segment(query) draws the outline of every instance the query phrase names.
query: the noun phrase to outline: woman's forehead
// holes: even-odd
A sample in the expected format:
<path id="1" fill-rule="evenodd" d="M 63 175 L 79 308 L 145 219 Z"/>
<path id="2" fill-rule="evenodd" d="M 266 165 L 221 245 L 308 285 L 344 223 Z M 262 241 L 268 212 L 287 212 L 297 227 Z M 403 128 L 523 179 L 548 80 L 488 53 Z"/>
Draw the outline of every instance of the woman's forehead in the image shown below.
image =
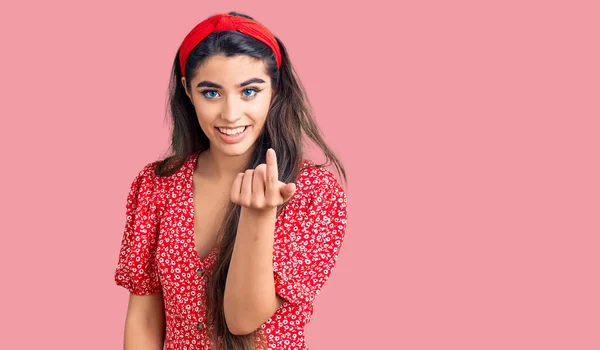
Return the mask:
<path id="1" fill-rule="evenodd" d="M 216 55 L 208 58 L 198 68 L 193 80 L 206 80 L 221 84 L 234 86 L 253 78 L 261 78 L 268 82 L 268 76 L 265 61 L 246 55 L 227 57 L 223 55 Z"/>

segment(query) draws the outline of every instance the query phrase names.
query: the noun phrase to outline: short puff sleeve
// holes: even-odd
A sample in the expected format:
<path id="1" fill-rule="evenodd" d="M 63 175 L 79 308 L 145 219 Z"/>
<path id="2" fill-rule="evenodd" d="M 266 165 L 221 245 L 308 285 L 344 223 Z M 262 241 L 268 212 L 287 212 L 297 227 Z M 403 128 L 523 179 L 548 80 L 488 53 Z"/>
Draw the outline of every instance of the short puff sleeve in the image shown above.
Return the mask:
<path id="1" fill-rule="evenodd" d="M 158 274 L 156 260 L 156 249 L 158 238 L 158 228 L 159 218 L 157 214 L 157 207 L 155 197 L 156 177 L 154 172 L 156 163 L 152 163 L 145 166 L 143 170 L 137 175 L 131 185 L 126 204 L 126 223 L 114 278 L 116 284 L 129 290 L 132 294 L 141 295 L 147 295 L 160 291 L 161 287 Z"/>
<path id="2" fill-rule="evenodd" d="M 278 219 L 280 221 L 276 227 L 273 262 L 276 293 L 292 304 L 312 303 L 329 277 L 336 263 L 346 231 L 347 203 L 345 192 L 335 179 L 332 173 L 323 168 L 312 168 L 299 178 L 298 185 L 301 193 L 290 200 Z"/>

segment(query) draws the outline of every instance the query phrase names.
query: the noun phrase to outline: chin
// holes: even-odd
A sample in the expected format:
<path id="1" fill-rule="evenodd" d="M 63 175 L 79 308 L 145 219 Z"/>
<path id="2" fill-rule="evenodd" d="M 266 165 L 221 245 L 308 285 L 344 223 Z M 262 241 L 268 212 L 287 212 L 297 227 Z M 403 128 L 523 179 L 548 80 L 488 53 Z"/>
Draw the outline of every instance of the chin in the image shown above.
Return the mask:
<path id="1" fill-rule="evenodd" d="M 248 152 L 250 148 L 248 147 L 244 147 L 236 146 L 234 147 L 230 147 L 220 148 L 220 151 L 227 156 L 233 157 L 242 156 Z"/>
<path id="2" fill-rule="evenodd" d="M 249 144 L 248 142 L 243 142 L 235 144 L 228 144 L 221 142 L 217 141 L 217 143 L 212 143 L 211 147 L 213 147 L 221 153 L 227 156 L 233 157 L 245 155 L 250 151 L 253 144 Z"/>

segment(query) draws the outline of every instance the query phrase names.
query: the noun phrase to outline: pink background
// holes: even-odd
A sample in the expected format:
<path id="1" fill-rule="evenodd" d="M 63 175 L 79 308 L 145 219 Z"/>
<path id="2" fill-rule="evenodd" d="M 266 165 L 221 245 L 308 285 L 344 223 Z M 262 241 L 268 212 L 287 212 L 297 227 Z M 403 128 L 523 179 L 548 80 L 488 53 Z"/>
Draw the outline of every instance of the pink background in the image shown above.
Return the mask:
<path id="1" fill-rule="evenodd" d="M 129 185 L 141 167 L 165 153 L 169 135 L 164 113 L 168 74 L 179 42 L 196 23 L 213 13 L 237 10 L 256 17 L 284 41 L 313 103 L 320 124 L 332 147 L 340 154 L 348 170 L 349 227 L 338 265 L 316 302 L 314 320 L 306 329 L 310 349 L 545 349 L 600 349 L 599 217 L 600 141 L 600 9 L 597 1 L 406 1 L 393 7 L 382 0 L 339 5 L 323 1 L 184 1 L 162 2 L 106 0 L 101 2 L 63 1 L 4 2 L 0 7 L 2 117 L 0 132 L 2 155 L 2 241 L 0 245 L 2 349 L 120 349 L 128 292 L 112 283 L 124 224 L 124 204 Z"/>

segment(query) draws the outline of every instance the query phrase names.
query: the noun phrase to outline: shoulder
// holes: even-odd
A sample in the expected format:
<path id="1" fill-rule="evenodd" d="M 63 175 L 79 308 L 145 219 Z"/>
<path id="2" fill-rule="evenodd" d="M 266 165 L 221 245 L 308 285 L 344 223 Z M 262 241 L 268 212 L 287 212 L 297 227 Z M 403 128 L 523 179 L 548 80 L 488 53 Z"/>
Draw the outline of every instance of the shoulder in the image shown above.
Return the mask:
<path id="1" fill-rule="evenodd" d="M 156 184 L 156 179 L 155 170 L 158 162 L 153 162 L 147 164 L 140 169 L 131 183 L 127 200 L 127 205 L 128 209 L 135 209 L 139 210 L 153 202 L 154 195 Z"/>
<path id="2" fill-rule="evenodd" d="M 157 179 L 156 172 L 156 168 L 158 165 L 159 161 L 155 161 L 148 163 L 141 168 L 135 176 L 131 185 L 131 191 L 139 191 L 142 187 L 155 186 Z"/>
<path id="3" fill-rule="evenodd" d="M 297 190 L 290 202 L 289 208 L 293 211 L 297 211 L 301 215 L 307 215 L 311 216 L 318 215 L 332 215 L 332 213 L 341 217 L 345 217 L 347 208 L 347 199 L 345 191 L 332 171 L 324 167 L 316 165 L 314 162 L 305 160 L 302 165 L 296 184 Z"/>
<path id="4" fill-rule="evenodd" d="M 157 177 L 156 174 L 157 165 L 161 162 L 157 160 L 146 164 L 139 171 L 136 177 L 141 180 L 146 181 L 155 181 Z"/>
<path id="5" fill-rule="evenodd" d="M 334 193 L 343 194 L 344 190 L 335 176 L 334 173 L 325 167 L 319 166 L 312 161 L 308 160 L 304 160 L 296 182 L 297 190 L 300 194 L 309 196 L 322 195 L 326 193 Z"/>
<path id="6" fill-rule="evenodd" d="M 137 174 L 134 181 L 142 184 L 152 185 L 157 187 L 168 186 L 178 181 L 183 181 L 186 177 L 187 172 L 193 172 L 194 164 L 194 157 L 198 154 L 194 154 L 185 157 L 179 165 L 178 169 L 166 172 L 170 175 L 161 175 L 161 172 L 164 173 L 166 168 L 171 167 L 173 162 L 170 162 L 169 159 L 162 159 L 153 161 L 148 163 L 141 168 Z"/>

